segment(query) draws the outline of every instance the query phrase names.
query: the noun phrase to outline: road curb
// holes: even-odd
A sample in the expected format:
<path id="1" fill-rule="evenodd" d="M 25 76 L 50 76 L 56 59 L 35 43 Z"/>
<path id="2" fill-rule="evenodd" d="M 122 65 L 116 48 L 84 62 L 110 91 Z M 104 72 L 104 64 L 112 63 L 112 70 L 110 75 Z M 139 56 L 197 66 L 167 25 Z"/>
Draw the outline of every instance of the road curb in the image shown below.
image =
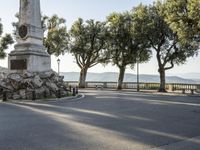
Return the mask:
<path id="1" fill-rule="evenodd" d="M 31 100 L 9 100 L 5 102 L 17 103 L 32 102 L 54 102 L 65 101 L 69 100 L 74 101 L 75 100 L 79 100 L 85 97 L 85 95 L 81 93 L 75 96 L 66 97 L 58 98 L 43 99 Z"/>

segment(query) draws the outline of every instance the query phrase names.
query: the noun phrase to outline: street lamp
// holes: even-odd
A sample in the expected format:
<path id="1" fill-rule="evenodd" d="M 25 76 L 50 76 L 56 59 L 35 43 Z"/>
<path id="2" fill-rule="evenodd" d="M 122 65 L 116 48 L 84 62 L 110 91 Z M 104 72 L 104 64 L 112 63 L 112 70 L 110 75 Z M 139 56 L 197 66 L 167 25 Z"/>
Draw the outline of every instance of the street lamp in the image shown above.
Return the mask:
<path id="1" fill-rule="evenodd" d="M 58 67 L 58 75 L 60 75 L 60 59 L 58 57 L 57 61 Z"/>
<path id="2" fill-rule="evenodd" d="M 137 61 L 137 92 L 141 91 L 140 90 L 139 79 L 139 61 Z"/>
<path id="3" fill-rule="evenodd" d="M 141 91 L 140 90 L 140 82 L 139 84 L 140 80 L 139 82 L 140 75 L 139 77 L 139 70 L 140 56 L 141 52 L 140 51 L 137 55 L 136 64 L 137 62 L 137 92 Z"/>

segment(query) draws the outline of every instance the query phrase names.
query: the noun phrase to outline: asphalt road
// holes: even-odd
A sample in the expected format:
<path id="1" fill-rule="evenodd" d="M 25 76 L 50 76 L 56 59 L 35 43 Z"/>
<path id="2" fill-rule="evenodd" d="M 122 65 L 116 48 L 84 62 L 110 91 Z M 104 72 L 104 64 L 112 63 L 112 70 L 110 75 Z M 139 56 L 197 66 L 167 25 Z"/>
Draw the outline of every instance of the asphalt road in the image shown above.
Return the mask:
<path id="1" fill-rule="evenodd" d="M 103 91 L 90 91 L 81 91 L 85 94 L 84 98 L 77 100 L 73 100 L 42 102 L 5 103 L 0 103 L 0 150 L 200 150 L 200 97 L 176 96 L 162 96 L 150 94 L 131 92 Z"/>

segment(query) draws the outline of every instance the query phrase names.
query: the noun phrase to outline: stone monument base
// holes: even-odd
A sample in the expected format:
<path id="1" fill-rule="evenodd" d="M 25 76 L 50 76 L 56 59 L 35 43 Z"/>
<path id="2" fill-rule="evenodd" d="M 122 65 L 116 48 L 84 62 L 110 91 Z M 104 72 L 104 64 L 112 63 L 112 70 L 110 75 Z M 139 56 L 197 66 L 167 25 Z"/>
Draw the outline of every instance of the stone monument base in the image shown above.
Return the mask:
<path id="1" fill-rule="evenodd" d="M 49 55 L 44 51 L 45 52 L 39 51 L 28 51 L 30 50 L 18 51 L 14 50 L 9 54 L 8 61 L 8 68 L 13 72 L 19 73 L 23 73 L 24 71 L 33 72 L 43 72 L 50 71 L 51 69 L 51 60 Z"/>

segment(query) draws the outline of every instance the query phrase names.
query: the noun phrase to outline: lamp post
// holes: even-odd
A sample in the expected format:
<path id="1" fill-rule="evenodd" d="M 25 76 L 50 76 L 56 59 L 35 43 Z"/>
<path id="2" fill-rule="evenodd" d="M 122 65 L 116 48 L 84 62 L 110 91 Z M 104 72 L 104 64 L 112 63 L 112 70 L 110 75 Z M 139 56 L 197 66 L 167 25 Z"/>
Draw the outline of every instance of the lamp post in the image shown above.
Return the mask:
<path id="1" fill-rule="evenodd" d="M 141 91 L 140 90 L 140 86 L 139 79 L 140 76 L 139 75 L 139 70 L 140 56 L 141 52 L 138 52 L 136 61 L 137 65 L 137 92 Z"/>
<path id="2" fill-rule="evenodd" d="M 140 90 L 139 81 L 139 61 L 137 61 L 137 92 L 141 91 Z"/>
<path id="3" fill-rule="evenodd" d="M 58 57 L 57 61 L 58 67 L 58 75 L 60 75 L 60 59 Z"/>

